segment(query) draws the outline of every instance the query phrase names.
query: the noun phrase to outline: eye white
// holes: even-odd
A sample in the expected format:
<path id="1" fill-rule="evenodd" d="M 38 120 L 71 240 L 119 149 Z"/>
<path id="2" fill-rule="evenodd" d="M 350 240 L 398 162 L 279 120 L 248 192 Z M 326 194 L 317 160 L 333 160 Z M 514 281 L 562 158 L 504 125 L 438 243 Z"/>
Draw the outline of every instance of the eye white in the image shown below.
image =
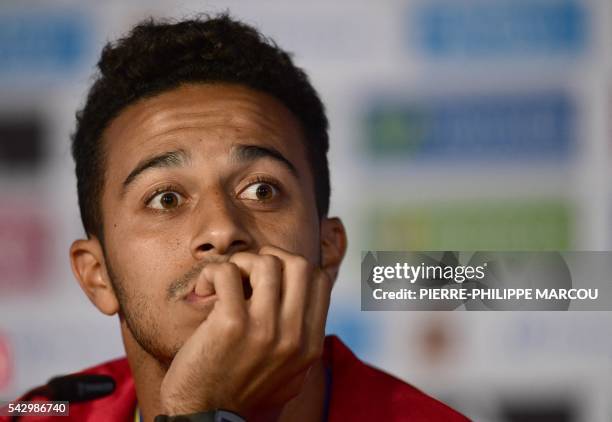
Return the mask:
<path id="1" fill-rule="evenodd" d="M 245 199 L 252 200 L 261 201 L 271 199 L 277 196 L 278 190 L 274 186 L 269 183 L 263 182 L 258 182 L 250 185 L 241 193 L 240 197 Z M 264 194 L 268 194 L 270 196 L 268 198 L 264 197 L 260 197 Z"/>
<path id="2" fill-rule="evenodd" d="M 149 207 L 155 209 L 164 210 L 173 209 L 179 207 L 184 202 L 184 198 L 179 194 L 175 192 L 167 191 L 165 192 L 161 192 L 153 197 L 148 204 Z"/>

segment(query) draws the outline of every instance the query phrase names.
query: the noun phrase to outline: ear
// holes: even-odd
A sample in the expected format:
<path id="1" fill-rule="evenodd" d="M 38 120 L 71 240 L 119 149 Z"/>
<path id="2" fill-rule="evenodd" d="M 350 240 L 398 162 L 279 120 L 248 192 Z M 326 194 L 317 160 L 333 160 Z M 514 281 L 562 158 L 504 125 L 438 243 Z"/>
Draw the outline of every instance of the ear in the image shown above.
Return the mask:
<path id="1" fill-rule="evenodd" d="M 97 238 L 93 237 L 89 239 L 81 239 L 73 242 L 70 249 L 70 258 L 72 270 L 82 289 L 94 305 L 103 313 L 107 315 L 115 315 L 119 310 L 119 304 L 107 271 L 102 246 Z"/>
<path id="2" fill-rule="evenodd" d="M 347 248 L 347 239 L 345 229 L 342 222 L 339 218 L 328 218 L 326 217 L 321 220 L 320 230 L 321 248 L 321 257 L 322 261 L 321 268 L 325 271 L 332 281 L 336 280 L 339 270 L 341 264 Z"/>

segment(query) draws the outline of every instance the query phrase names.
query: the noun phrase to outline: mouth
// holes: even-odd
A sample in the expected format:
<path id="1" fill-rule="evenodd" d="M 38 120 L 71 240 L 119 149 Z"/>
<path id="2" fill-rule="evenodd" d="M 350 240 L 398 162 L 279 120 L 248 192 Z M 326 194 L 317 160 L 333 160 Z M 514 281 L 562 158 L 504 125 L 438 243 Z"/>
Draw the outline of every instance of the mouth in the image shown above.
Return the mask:
<path id="1" fill-rule="evenodd" d="M 205 303 L 211 300 L 218 299 L 214 288 L 211 284 L 207 283 L 208 287 L 202 290 L 198 290 L 198 285 L 196 284 L 183 298 L 184 301 L 194 304 L 199 303 Z M 247 279 L 243 280 L 244 299 L 249 300 L 252 295 L 252 289 L 251 284 Z"/>
<path id="2" fill-rule="evenodd" d="M 182 299 L 189 304 L 204 304 L 217 299 L 216 291 L 214 285 L 202 277 L 201 272 L 190 285 L 187 292 L 182 295 Z M 245 300 L 249 300 L 252 295 L 252 287 L 248 278 L 243 278 L 242 282 Z"/>
<path id="3" fill-rule="evenodd" d="M 187 303 L 193 304 L 197 304 L 206 303 L 216 298 L 216 292 L 213 284 L 209 282 L 201 277 L 198 277 L 183 298 Z"/>
<path id="4" fill-rule="evenodd" d="M 188 292 L 183 297 L 183 303 L 189 307 L 197 311 L 200 315 L 203 311 L 205 315 L 211 312 L 218 298 L 213 285 L 204 280 L 198 280 Z"/>

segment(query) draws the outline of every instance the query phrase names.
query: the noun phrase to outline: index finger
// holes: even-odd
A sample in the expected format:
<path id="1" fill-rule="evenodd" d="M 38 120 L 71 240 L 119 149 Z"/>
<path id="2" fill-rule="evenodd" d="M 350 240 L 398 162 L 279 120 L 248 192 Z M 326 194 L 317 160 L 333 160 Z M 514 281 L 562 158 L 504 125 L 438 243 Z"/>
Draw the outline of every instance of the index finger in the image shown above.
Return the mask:
<path id="1" fill-rule="evenodd" d="M 214 286 L 218 301 L 215 307 L 219 306 L 225 309 L 234 315 L 243 315 L 246 311 L 246 302 L 244 298 L 244 290 L 242 284 L 242 279 L 240 271 L 236 265 L 232 263 L 209 263 L 203 270 L 202 275 Z"/>

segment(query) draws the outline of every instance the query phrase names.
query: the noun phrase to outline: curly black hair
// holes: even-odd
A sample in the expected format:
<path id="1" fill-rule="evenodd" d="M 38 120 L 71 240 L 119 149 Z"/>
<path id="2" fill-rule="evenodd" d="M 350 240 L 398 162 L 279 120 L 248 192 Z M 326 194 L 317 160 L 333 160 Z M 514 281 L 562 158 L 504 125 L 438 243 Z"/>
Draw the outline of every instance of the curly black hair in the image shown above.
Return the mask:
<path id="1" fill-rule="evenodd" d="M 78 195 L 81 217 L 87 235 L 103 240 L 103 230 L 101 210 L 101 197 L 104 185 L 105 159 L 102 137 L 104 130 L 117 115 L 129 105 L 141 99 L 154 96 L 188 83 L 235 83 L 272 95 L 287 107 L 298 118 L 305 136 L 307 156 L 313 176 L 317 209 L 320 218 L 326 216 L 329 208 L 330 187 L 327 157 L 328 145 L 328 122 L 323 104 L 304 71 L 293 64 L 290 55 L 252 27 L 234 19 L 226 14 L 215 16 L 202 15 L 192 19 L 174 22 L 150 18 L 136 25 L 127 36 L 105 46 L 98 64 L 99 72 L 89 92 L 84 108 L 76 113 L 76 129 L 72 137 L 72 154 L 75 161 Z"/>

